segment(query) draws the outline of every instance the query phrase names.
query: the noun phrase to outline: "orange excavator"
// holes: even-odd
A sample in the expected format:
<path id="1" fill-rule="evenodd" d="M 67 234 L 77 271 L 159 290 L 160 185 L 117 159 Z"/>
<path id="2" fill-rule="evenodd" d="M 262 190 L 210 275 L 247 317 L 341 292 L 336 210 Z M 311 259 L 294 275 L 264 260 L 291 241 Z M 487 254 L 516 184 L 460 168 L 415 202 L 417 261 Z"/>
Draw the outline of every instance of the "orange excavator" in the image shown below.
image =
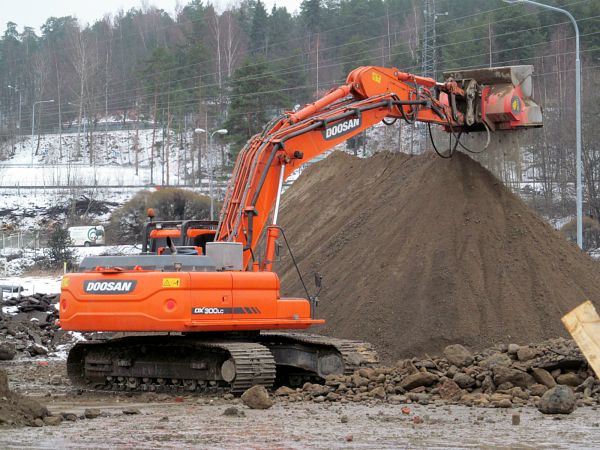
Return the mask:
<path id="1" fill-rule="evenodd" d="M 376 363 L 377 355 L 368 343 L 307 334 L 298 332 L 325 321 L 315 318 L 316 295 L 305 298 L 281 298 L 278 276 L 272 271 L 278 242 L 283 232 L 278 223 L 279 208 L 284 180 L 302 164 L 382 121 L 388 125 L 398 120 L 440 125 L 451 137 L 452 148 L 439 154 L 446 157 L 461 144 L 461 133 L 474 132 L 490 133 L 542 126 L 542 110 L 532 99 L 532 66 L 519 66 L 447 72 L 443 83 L 390 68 L 368 66 L 352 70 L 344 84 L 313 103 L 275 119 L 249 141 L 239 153 L 218 221 L 163 222 L 150 220 L 145 224 L 142 254 L 131 256 L 101 256 L 84 258 L 78 272 L 63 276 L 59 324 L 64 330 L 103 332 L 97 339 L 76 344 L 69 353 L 67 364 L 69 376 L 75 385 L 97 389 L 167 391 L 226 390 L 237 393 L 257 384 L 269 387 L 277 382 L 295 384 L 336 374 L 352 373 L 358 366 Z M 260 239 L 265 241 L 263 258 L 258 250 Z"/>

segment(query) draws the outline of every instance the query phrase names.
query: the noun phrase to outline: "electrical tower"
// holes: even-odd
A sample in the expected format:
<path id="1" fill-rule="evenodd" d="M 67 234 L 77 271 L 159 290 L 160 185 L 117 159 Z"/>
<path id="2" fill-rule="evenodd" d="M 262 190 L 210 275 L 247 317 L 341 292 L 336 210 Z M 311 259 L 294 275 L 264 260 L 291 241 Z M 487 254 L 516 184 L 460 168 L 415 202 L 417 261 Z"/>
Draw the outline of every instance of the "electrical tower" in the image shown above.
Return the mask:
<path id="1" fill-rule="evenodd" d="M 435 7 L 435 0 L 423 0 L 423 18 L 424 16 L 423 31 L 422 58 L 422 75 L 427 77 L 436 78 L 436 31 L 435 22 L 436 18 Z"/>

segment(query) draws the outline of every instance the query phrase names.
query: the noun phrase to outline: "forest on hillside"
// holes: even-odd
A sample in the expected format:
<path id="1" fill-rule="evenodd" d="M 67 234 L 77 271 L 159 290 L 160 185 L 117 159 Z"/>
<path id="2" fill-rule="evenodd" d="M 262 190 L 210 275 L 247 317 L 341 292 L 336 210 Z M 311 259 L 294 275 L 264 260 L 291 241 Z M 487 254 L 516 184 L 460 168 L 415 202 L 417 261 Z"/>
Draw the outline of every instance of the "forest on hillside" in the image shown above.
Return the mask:
<path id="1" fill-rule="evenodd" d="M 8 23 L 0 41 L 0 159 L 10 158 L 11 143 L 31 129 L 33 103 L 48 100 L 35 108 L 36 132 L 61 132 L 85 127 L 91 138 L 101 127 L 101 118 L 108 116 L 178 131 L 186 130 L 228 128 L 229 134 L 223 137 L 233 158 L 246 140 L 277 114 L 313 100 L 343 82 L 349 70 L 361 65 L 395 66 L 406 72 L 423 73 L 424 0 L 303 0 L 297 14 L 277 5 L 268 11 L 261 0 L 244 0 L 225 6 L 218 2 L 194 0 L 182 4 L 174 17 L 151 5 L 120 12 L 84 27 L 73 17 L 49 17 L 38 33 L 26 24 Z M 441 81 L 444 69 L 530 64 L 535 66 L 535 98 L 544 108 L 545 127 L 511 146 L 485 155 L 484 163 L 509 182 L 525 170 L 533 173 L 539 182 L 538 198 L 549 209 L 571 210 L 573 202 L 574 160 L 574 34 L 572 25 L 565 16 L 526 5 L 505 3 L 499 0 L 435 0 L 434 76 Z M 581 32 L 584 114 L 584 167 L 587 214 L 596 217 L 600 216 L 600 152 L 596 119 L 600 114 L 597 94 L 600 82 L 600 0 L 547 0 L 551 4 L 569 9 L 577 20 Z M 93 143 L 88 153 L 93 159 Z"/>

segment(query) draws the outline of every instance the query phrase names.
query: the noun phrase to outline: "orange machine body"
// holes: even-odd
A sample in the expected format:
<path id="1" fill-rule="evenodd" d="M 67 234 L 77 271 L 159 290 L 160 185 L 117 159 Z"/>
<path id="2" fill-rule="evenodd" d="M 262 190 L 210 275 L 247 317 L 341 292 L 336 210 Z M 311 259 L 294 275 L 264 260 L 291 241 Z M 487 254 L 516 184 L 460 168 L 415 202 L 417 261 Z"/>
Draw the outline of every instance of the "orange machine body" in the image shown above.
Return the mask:
<path id="1" fill-rule="evenodd" d="M 267 272 L 260 273 L 227 271 L 221 272 L 162 272 L 137 270 L 125 271 L 106 270 L 68 274 L 63 278 L 60 305 L 60 326 L 66 330 L 89 331 L 143 331 L 164 332 L 260 330 L 275 329 L 303 329 L 325 321 L 310 319 L 310 306 L 307 299 L 280 298 L 279 279 L 275 273 Z"/>

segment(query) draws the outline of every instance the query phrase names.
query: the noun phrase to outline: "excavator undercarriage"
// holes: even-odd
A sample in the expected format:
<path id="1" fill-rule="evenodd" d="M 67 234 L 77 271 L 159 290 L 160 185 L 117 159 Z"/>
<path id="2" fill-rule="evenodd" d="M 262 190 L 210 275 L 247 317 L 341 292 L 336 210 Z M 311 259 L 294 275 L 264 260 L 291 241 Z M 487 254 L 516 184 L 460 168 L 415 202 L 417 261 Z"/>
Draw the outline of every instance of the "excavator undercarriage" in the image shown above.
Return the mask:
<path id="1" fill-rule="evenodd" d="M 70 351 L 67 363 L 68 376 L 78 388 L 123 391 L 183 392 L 211 392 L 228 391 L 238 395 L 254 385 L 262 385 L 268 388 L 277 385 L 299 386 L 306 381 L 321 381 L 329 374 L 350 374 L 359 367 L 377 365 L 377 355 L 370 344 L 358 341 L 339 339 L 301 333 L 250 332 L 246 333 L 180 334 L 126 335 L 79 343 Z"/>

